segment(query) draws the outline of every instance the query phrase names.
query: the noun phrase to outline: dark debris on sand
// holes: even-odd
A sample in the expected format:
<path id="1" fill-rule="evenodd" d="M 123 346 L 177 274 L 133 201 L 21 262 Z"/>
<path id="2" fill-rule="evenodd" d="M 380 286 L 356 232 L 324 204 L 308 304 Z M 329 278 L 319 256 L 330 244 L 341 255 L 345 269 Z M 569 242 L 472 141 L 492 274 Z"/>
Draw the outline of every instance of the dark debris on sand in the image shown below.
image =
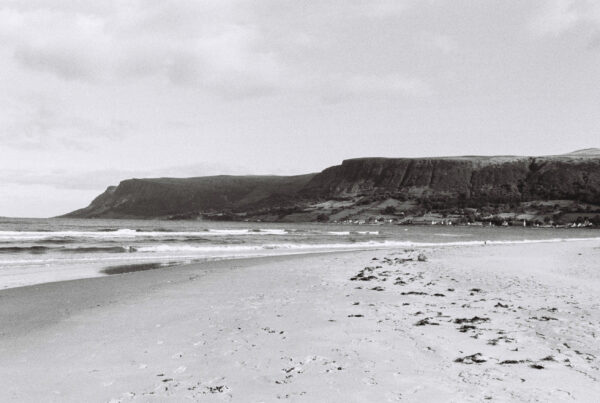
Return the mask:
<path id="1" fill-rule="evenodd" d="M 501 365 L 506 365 L 521 364 L 525 362 L 526 361 L 520 360 L 504 360 L 499 363 Z"/>
<path id="2" fill-rule="evenodd" d="M 225 385 L 219 385 L 215 386 L 207 386 L 207 390 L 211 393 L 222 393 L 225 391 L 226 387 Z"/>
<path id="3" fill-rule="evenodd" d="M 369 266 L 364 268 L 354 276 L 349 279 L 352 281 L 367 281 L 376 280 L 377 278 L 378 277 L 368 273 L 372 273 L 375 269 L 374 267 Z"/>
<path id="4" fill-rule="evenodd" d="M 471 330 L 476 330 L 477 328 L 476 326 L 470 325 L 463 325 L 457 329 L 459 330 L 457 331 L 464 333 L 465 333 Z"/>
<path id="5" fill-rule="evenodd" d="M 463 357 L 460 357 L 454 360 L 454 361 L 458 363 L 469 364 L 478 364 L 483 363 L 488 361 L 483 358 L 483 357 L 481 353 L 477 353 Z"/>
<path id="6" fill-rule="evenodd" d="M 487 322 L 491 320 L 488 318 L 475 316 L 471 318 L 456 318 L 453 322 L 456 324 L 462 324 L 466 323 L 477 324 Z"/>
<path id="7" fill-rule="evenodd" d="M 530 317 L 530 319 L 535 320 L 541 321 L 545 321 L 558 320 L 557 318 L 545 316 L 540 316 L 542 317 Z"/>
<path id="8" fill-rule="evenodd" d="M 430 321 L 431 318 L 425 318 L 415 323 L 415 326 L 435 325 L 435 326 L 439 325 L 439 323 L 433 322 Z"/>

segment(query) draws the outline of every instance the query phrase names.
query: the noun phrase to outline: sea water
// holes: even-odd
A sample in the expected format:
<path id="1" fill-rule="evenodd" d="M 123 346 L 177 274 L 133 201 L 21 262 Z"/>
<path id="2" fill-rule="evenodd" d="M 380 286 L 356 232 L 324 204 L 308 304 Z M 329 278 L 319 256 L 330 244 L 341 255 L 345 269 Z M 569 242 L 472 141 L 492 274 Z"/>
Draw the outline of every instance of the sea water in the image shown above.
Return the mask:
<path id="1" fill-rule="evenodd" d="M 416 248 L 434 245 L 445 246 L 492 243 L 557 242 L 600 238 L 600 231 L 588 229 L 563 229 L 433 226 L 361 225 L 339 225 L 308 223 L 271 223 L 141 220 L 0 218 L 0 289 L 125 272 L 130 268 L 165 268 L 187 263 L 247 257 L 319 252 L 392 248 Z"/>

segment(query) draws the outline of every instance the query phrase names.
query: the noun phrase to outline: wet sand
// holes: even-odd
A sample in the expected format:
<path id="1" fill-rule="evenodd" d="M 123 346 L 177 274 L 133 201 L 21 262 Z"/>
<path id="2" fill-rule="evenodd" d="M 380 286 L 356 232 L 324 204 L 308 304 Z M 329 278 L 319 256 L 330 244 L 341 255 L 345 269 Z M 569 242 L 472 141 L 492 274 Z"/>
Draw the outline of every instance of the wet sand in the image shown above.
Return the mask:
<path id="1" fill-rule="evenodd" d="M 600 245 L 595 241 L 532 244 L 431 248 L 408 251 L 402 249 L 238 260 L 172 267 L 4 290 L 0 291 L 0 401 L 88 401 L 92 402 L 127 401 L 330 401 L 594 401 L 600 394 L 600 342 L 600 268 Z M 418 254 L 425 254 L 427 261 L 418 261 Z"/>

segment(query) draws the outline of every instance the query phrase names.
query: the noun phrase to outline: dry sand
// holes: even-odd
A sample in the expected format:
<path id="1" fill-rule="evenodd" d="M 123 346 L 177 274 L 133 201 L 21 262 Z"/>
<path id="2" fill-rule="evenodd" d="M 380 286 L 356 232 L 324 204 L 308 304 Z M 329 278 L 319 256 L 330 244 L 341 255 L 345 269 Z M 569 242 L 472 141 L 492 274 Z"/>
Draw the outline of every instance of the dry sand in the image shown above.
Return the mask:
<path id="1" fill-rule="evenodd" d="M 561 243 L 432 248 L 415 251 L 394 250 L 328 254 L 244 260 L 163 269 L 5 290 L 0 291 L 0 402 L 207 401 L 268 402 L 280 400 L 315 402 L 452 401 L 596 401 L 600 395 L 599 345 L 600 319 L 600 247 L 596 242 L 569 242 Z M 418 253 L 426 253 L 428 262 L 416 261 Z"/>

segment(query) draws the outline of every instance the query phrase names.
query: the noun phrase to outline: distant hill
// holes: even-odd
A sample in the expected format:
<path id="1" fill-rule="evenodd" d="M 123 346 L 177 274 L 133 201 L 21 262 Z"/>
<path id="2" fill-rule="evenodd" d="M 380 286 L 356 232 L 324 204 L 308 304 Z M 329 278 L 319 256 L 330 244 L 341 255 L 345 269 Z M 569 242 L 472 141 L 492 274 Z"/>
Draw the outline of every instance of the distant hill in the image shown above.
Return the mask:
<path id="1" fill-rule="evenodd" d="M 583 149 L 574 151 L 564 155 L 569 156 L 587 156 L 600 157 L 600 149 L 598 148 L 586 148 L 588 149 Z"/>
<path id="2" fill-rule="evenodd" d="M 264 204 L 269 204 L 269 200 L 281 200 L 286 201 L 307 183 L 315 174 L 295 176 L 216 176 L 192 178 L 153 178 L 124 180 L 117 186 L 110 186 L 87 207 L 70 213 L 64 217 L 102 218 L 143 218 L 196 215 L 202 212 L 214 213 L 260 206 Z"/>
<path id="3" fill-rule="evenodd" d="M 110 187 L 86 208 L 69 213 L 67 217 L 146 218 L 151 217 L 192 218 L 202 216 L 211 218 L 311 221 L 318 220 L 341 220 L 373 214 L 386 207 L 389 214 L 423 214 L 430 212 L 461 213 L 465 208 L 482 209 L 493 207 L 496 212 L 523 209 L 522 204 L 530 205 L 534 202 L 561 201 L 558 205 L 569 205 L 571 210 L 586 209 L 594 212 L 594 206 L 600 206 L 600 149 L 585 149 L 562 155 L 537 157 L 513 156 L 472 156 L 417 158 L 362 158 L 346 160 L 317 174 L 294 176 L 220 176 L 180 179 L 173 178 L 133 179 L 123 181 L 116 187 Z"/>

